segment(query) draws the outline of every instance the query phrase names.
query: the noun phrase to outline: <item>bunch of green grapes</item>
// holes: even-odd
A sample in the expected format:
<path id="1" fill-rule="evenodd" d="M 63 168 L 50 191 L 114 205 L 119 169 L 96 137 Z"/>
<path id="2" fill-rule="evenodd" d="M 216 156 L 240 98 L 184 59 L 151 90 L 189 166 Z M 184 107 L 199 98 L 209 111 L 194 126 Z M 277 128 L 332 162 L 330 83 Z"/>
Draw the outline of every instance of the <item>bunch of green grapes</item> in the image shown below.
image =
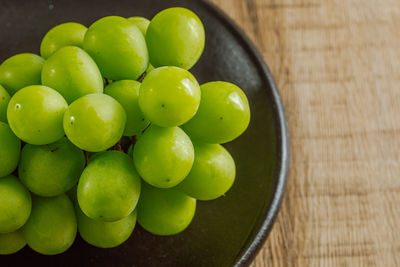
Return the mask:
<path id="1" fill-rule="evenodd" d="M 15 55 L 4 61 L 0 66 L 0 254 L 16 253 L 26 245 L 41 254 L 52 255 L 64 252 L 72 245 L 78 231 L 85 241 L 97 247 L 106 248 L 116 247 L 126 241 L 132 233 L 137 221 L 146 230 L 156 235 L 174 235 L 187 228 L 195 215 L 196 201 L 212 200 L 224 195 L 234 184 L 236 169 L 232 155 L 220 144 L 232 141 L 243 133 L 249 125 L 250 115 L 248 100 L 240 87 L 228 82 L 216 81 L 201 85 L 189 71 L 199 59 L 205 47 L 205 30 L 198 16 L 186 8 L 169 8 L 158 13 L 151 21 L 141 17 L 126 18 L 115 16 L 101 18 L 88 27 L 77 23 L 64 23 L 53 28 L 44 36 L 40 48 L 40 56 L 28 53 Z"/>

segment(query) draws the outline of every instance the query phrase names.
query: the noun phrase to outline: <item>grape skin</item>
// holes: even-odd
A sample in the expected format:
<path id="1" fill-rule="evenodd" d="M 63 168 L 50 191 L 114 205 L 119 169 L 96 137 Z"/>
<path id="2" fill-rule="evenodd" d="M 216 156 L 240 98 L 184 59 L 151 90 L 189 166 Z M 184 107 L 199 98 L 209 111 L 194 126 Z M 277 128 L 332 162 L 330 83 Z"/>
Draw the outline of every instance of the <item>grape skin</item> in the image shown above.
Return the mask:
<path id="1" fill-rule="evenodd" d="M 119 220 L 129 215 L 135 208 L 137 204 L 141 190 L 141 183 L 139 175 L 136 172 L 132 160 L 125 153 L 113 150 L 105 152 L 95 157 L 84 170 L 80 178 L 77 191 L 79 205 L 83 212 L 91 219 L 106 221 L 110 222 Z"/>
<path id="2" fill-rule="evenodd" d="M 15 135 L 10 128 L 6 123 L 0 122 L 0 177 L 4 177 L 12 173 L 17 167 L 20 158 L 20 154 L 21 142 Z"/>
<path id="3" fill-rule="evenodd" d="M 176 66 L 188 70 L 193 67 L 200 57 L 204 49 L 205 41 L 205 35 L 204 26 L 196 14 L 186 8 L 176 7 L 166 9 L 158 13 L 151 21 L 146 33 L 146 42 L 148 47 L 151 63 L 154 67 L 169 66 Z"/>
<path id="4" fill-rule="evenodd" d="M 33 199 L 31 216 L 27 222 L 22 228 L 23 233 L 28 245 L 37 252 L 46 255 L 54 255 L 59 254 L 67 250 L 73 243 L 75 239 L 77 231 L 77 224 L 73 205 L 70 199 L 64 194 L 62 194 L 55 197 L 47 198 L 36 196 Z"/>
<path id="5" fill-rule="evenodd" d="M 64 132 L 62 123 L 64 114 L 68 106 L 67 102 L 64 99 L 57 91 L 45 86 L 34 85 L 23 88 L 13 95 L 9 103 L 7 111 L 7 116 L 10 127 L 12 129 L 16 136 L 27 143 L 35 145 L 45 145 L 56 141 L 60 139 L 64 136 Z"/>
<path id="6" fill-rule="evenodd" d="M 183 192 L 176 188 L 164 189 L 157 188 L 143 183 L 142 194 L 138 206 L 138 221 L 141 226 L 148 231 L 156 235 L 166 236 L 167 235 L 172 235 L 180 233 L 188 227 L 194 216 L 196 208 L 196 200 L 184 194 Z"/>
<path id="7" fill-rule="evenodd" d="M 49 30 L 46 34 L 42 40 L 40 47 L 40 53 L 43 58 L 47 59 L 55 52 L 61 48 L 67 46 L 76 46 L 82 48 L 83 46 L 83 41 L 87 28 L 83 25 L 78 23 L 72 22 L 66 22 L 68 23 L 63 23 L 56 26 Z"/>
<path id="8" fill-rule="evenodd" d="M 23 248 L 26 244 L 26 242 L 23 236 L 23 234 L 21 230 L 16 230 L 16 231 L 8 233 L 2 234 L 0 234 L 0 255 L 9 255 L 17 252 Z"/>
<path id="9" fill-rule="evenodd" d="M 195 154 L 195 158 L 193 166 L 190 173 L 188 175 L 178 186 L 188 195 L 199 200 L 213 200 L 223 195 L 227 192 L 234 182 L 236 173 L 234 160 L 227 150 L 219 144 L 212 144 L 194 143 Z"/>
<path id="10" fill-rule="evenodd" d="M 198 111 L 194 117 L 184 125 L 182 125 L 182 129 L 191 137 L 202 142 L 214 144 L 230 142 L 242 134 L 248 127 L 250 120 L 250 110 L 247 98 L 243 91 L 237 86 L 231 83 L 219 81 L 217 82 L 211 82 L 201 85 L 202 99 Z"/>
<path id="11" fill-rule="evenodd" d="M 69 190 L 77 183 L 85 165 L 85 158 L 83 152 L 72 144 L 67 138 L 64 137 L 53 144 L 42 146 L 37 146 L 26 144 L 22 150 L 21 159 L 18 170 L 19 177 L 22 182 L 29 190 L 37 195 L 48 197 L 59 195 Z"/>
<path id="12" fill-rule="evenodd" d="M 63 122 L 63 126 L 68 139 L 75 145 L 81 149 L 91 152 L 98 152 L 103 151 L 111 147 L 119 141 L 123 134 L 126 123 L 126 113 L 123 107 L 114 99 L 110 96 L 103 94 L 90 94 L 77 99 L 70 105 L 64 115 Z"/>
<path id="13" fill-rule="evenodd" d="M 6 177 L 0 178 L 0 234 L 7 233 L 15 231 L 25 224 L 29 217 L 30 216 L 32 203 L 31 196 L 27 189 L 23 186 L 15 176 L 10 175 Z"/>
<path id="14" fill-rule="evenodd" d="M 162 128 L 155 125 L 151 125 L 138 140 L 134 147 L 133 154 L 133 159 L 137 170 L 142 178 L 148 183 L 154 186 L 162 188 L 169 188 L 174 186 L 181 182 L 187 175 L 192 167 L 194 159 L 194 150 L 190 138 L 178 127 Z"/>
<path id="15" fill-rule="evenodd" d="M 43 86 L 44 85 L 53 88 L 61 94 L 65 99 L 69 103 L 84 95 L 95 93 L 102 93 L 104 85 L 101 74 L 96 64 L 90 56 L 85 51 L 80 48 L 72 46 L 67 46 L 60 49 L 51 56 L 44 64 L 41 76 Z"/>

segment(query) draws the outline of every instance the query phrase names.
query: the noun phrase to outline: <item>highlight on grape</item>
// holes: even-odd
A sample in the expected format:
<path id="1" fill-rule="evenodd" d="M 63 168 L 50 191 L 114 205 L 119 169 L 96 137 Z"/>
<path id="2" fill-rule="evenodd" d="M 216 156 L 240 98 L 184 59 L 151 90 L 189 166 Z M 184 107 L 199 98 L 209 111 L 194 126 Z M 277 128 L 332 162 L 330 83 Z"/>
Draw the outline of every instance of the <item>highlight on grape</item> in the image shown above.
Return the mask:
<path id="1" fill-rule="evenodd" d="M 235 160 L 222 145 L 239 137 L 248 127 L 250 120 L 250 109 L 246 95 L 237 85 L 224 81 L 212 81 L 200 85 L 190 70 L 199 60 L 205 45 L 205 29 L 199 17 L 188 9 L 177 7 L 163 10 L 152 18 L 109 16 L 101 18 L 88 27 L 75 22 L 62 23 L 49 30 L 40 43 L 40 55 L 26 53 L 14 55 L 0 64 L 0 255 L 16 253 L 27 244 L 32 250 L 45 255 L 59 254 L 71 247 L 78 232 L 88 244 L 102 248 L 118 247 L 131 236 L 137 222 L 151 234 L 164 236 L 177 234 L 185 230 L 194 218 L 197 201 L 213 200 L 225 195 L 234 183 L 236 172 Z"/>

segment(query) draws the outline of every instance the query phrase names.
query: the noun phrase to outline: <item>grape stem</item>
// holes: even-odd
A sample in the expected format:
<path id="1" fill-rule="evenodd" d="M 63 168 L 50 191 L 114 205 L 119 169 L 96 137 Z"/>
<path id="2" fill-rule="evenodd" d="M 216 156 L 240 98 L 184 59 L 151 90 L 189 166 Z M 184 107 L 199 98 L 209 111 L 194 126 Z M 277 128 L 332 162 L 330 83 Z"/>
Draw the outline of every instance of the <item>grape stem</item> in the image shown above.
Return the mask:
<path id="1" fill-rule="evenodd" d="M 147 72 L 145 72 L 139 77 L 138 82 L 142 82 L 145 77 L 147 74 Z"/>
<path id="2" fill-rule="evenodd" d="M 124 152 L 121 145 L 120 140 L 118 143 L 113 146 L 110 150 L 118 150 L 116 151 Z"/>

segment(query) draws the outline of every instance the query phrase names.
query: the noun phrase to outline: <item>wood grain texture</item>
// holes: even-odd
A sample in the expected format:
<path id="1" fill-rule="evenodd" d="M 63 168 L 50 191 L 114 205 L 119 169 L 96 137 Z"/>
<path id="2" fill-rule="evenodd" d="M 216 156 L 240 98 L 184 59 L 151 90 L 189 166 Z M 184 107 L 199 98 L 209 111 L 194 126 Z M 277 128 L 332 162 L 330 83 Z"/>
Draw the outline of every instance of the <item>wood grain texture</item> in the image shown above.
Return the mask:
<path id="1" fill-rule="evenodd" d="M 275 78 L 282 97 L 288 118 L 291 137 L 291 166 L 287 192 L 276 223 L 263 249 L 253 263 L 253 267 L 270 266 L 400 266 L 400 133 L 400 1 L 394 0 L 212 0 L 242 28 L 262 53 Z"/>

